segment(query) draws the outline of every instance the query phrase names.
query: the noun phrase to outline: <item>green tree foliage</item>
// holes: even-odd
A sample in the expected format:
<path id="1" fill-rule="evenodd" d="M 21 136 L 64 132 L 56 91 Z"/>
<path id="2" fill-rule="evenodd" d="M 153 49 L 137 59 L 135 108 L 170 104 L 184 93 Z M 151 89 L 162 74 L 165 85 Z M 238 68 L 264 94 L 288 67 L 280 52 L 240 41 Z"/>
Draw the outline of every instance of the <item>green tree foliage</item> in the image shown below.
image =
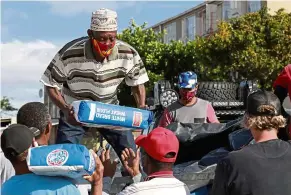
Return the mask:
<path id="1" fill-rule="evenodd" d="M 142 24 L 144 25 L 138 26 L 132 19 L 129 28 L 125 29 L 122 33 L 118 35 L 118 39 L 119 39 L 129 44 L 137 50 L 143 61 L 147 69 L 157 74 L 160 74 L 164 72 L 159 68 L 164 64 L 161 64 L 162 61 L 160 60 L 163 56 L 164 52 L 164 48 L 165 44 L 161 43 L 160 39 L 161 40 L 163 36 L 163 33 L 159 33 L 157 34 L 150 28 L 151 29 L 146 29 L 146 27 L 147 23 Z"/>
<path id="2" fill-rule="evenodd" d="M 282 68 L 291 62 L 291 13 L 286 13 L 282 8 L 274 15 L 269 14 L 267 8 L 263 8 L 259 12 L 249 13 L 241 17 L 233 19 L 228 22 L 220 22 L 218 29 L 215 33 L 206 37 L 198 37 L 193 41 L 189 41 L 185 44 L 180 41 L 173 41 L 169 44 L 164 44 L 160 42 L 165 32 L 157 34 L 151 29 L 147 28 L 145 23 L 139 27 L 133 20 L 128 28 L 119 34 L 119 38 L 131 45 L 138 51 L 144 63 L 150 77 L 150 81 L 147 86 L 149 92 L 155 81 L 164 78 L 171 80 L 181 71 L 192 70 L 198 73 L 199 81 L 226 81 L 230 79 L 230 72 L 238 72 L 240 76 L 246 79 L 258 80 L 263 87 L 270 89 L 272 83 L 280 72 Z"/>
<path id="3" fill-rule="evenodd" d="M 1 110 L 10 111 L 11 111 L 18 110 L 12 106 L 10 102 L 10 99 L 8 97 L 4 96 L 1 100 L 0 105 L 1 103 Z"/>
<path id="4" fill-rule="evenodd" d="M 229 23 L 223 22 L 220 24 L 218 32 L 204 42 L 200 40 L 207 48 L 212 53 L 208 57 L 205 49 L 197 50 L 195 51 L 204 53 L 212 62 L 217 62 L 213 73 L 220 72 L 224 77 L 223 72 L 228 69 L 232 71 L 237 71 L 242 76 L 248 79 L 258 79 L 264 87 L 269 88 L 272 82 L 284 66 L 291 62 L 291 57 L 290 53 L 291 49 L 291 14 L 287 14 L 283 10 L 279 10 L 275 16 L 268 14 L 268 9 L 264 8 L 261 11 L 247 14 L 244 16 L 233 20 Z M 201 55 L 198 59 L 202 59 Z"/>
<path id="5" fill-rule="evenodd" d="M 150 95 L 151 90 L 153 87 L 155 82 L 159 80 L 164 77 L 163 72 L 164 72 L 162 68 L 163 64 L 161 58 L 163 57 L 164 49 L 165 44 L 161 43 L 160 39 L 161 40 L 163 36 L 163 33 L 156 34 L 152 29 L 146 29 L 146 23 L 140 26 L 139 26 L 132 20 L 131 20 L 129 28 L 125 29 L 122 33 L 118 35 L 118 39 L 119 39 L 129 44 L 137 50 L 142 59 L 147 70 L 148 75 L 150 80 L 146 85 L 147 89 L 147 95 Z M 129 96 L 131 92 L 130 88 L 123 83 L 122 87 L 120 88 L 119 99 L 121 105 L 135 106 L 134 100 L 133 96 Z"/>

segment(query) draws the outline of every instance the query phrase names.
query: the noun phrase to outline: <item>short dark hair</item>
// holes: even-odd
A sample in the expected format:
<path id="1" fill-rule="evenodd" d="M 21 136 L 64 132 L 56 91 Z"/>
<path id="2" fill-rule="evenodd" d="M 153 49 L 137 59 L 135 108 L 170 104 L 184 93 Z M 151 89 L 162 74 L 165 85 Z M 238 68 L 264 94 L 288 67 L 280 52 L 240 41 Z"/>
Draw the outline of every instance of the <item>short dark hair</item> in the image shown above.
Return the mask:
<path id="1" fill-rule="evenodd" d="M 51 118 L 49 112 L 47 108 L 43 103 L 39 102 L 31 102 L 22 106 L 19 110 L 17 114 L 17 123 L 20 124 L 24 125 L 28 127 L 34 127 L 40 130 L 41 134 L 35 138 L 39 138 L 40 135 L 46 130 L 47 126 L 51 120 Z"/>
<path id="2" fill-rule="evenodd" d="M 153 158 L 149 155 L 146 152 L 146 154 L 148 157 L 151 163 L 155 168 L 157 170 L 171 170 L 173 167 L 174 163 L 165 162 L 161 162 Z M 168 153 L 166 156 L 166 158 L 173 158 L 175 155 L 174 151 L 173 153 Z"/>

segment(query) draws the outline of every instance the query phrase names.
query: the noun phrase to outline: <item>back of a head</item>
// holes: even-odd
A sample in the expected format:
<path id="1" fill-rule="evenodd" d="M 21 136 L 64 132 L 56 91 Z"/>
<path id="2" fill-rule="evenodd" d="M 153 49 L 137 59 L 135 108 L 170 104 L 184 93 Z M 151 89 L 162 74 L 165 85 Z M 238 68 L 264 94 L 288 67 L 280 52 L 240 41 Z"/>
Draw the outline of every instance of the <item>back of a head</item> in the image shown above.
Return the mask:
<path id="1" fill-rule="evenodd" d="M 46 129 L 48 124 L 50 123 L 51 119 L 49 112 L 47 108 L 43 103 L 39 102 L 31 102 L 22 106 L 19 110 L 17 114 L 17 123 L 20 124 L 24 125 L 28 127 L 33 127 L 39 129 L 41 133 L 42 134 L 45 129 Z"/>
<path id="2" fill-rule="evenodd" d="M 259 90 L 250 94 L 247 99 L 247 107 L 246 114 L 244 120 L 244 125 L 248 128 L 254 128 L 258 130 L 277 129 L 281 128 L 285 126 L 285 120 L 281 114 L 281 104 L 279 98 L 272 92 L 264 90 Z"/>
<path id="3" fill-rule="evenodd" d="M 27 154 L 29 148 L 31 147 L 34 136 L 34 134 L 27 126 L 19 124 L 13 124 L 6 128 L 3 132 L 1 136 L 1 148 L 6 158 L 10 160 L 12 162 L 21 161 L 25 161 Z"/>
<path id="4" fill-rule="evenodd" d="M 279 115 L 281 114 L 281 105 L 280 101 L 277 96 L 273 93 L 269 91 L 263 90 L 259 90 L 257 91 L 252 93 L 248 96 L 247 101 L 247 111 L 250 115 L 259 116 Z"/>
<path id="5" fill-rule="evenodd" d="M 147 136 L 143 135 L 140 135 L 135 141 L 135 143 L 143 149 L 145 154 L 150 158 L 151 164 L 155 166 L 157 170 L 167 170 L 172 169 L 172 167 L 176 160 L 179 149 L 179 142 L 175 134 L 171 131 L 167 129 L 160 127 L 153 129 Z"/>
<path id="6" fill-rule="evenodd" d="M 151 155 L 144 151 L 144 155 L 147 155 L 149 160 L 150 160 L 151 165 L 157 170 L 162 171 L 168 170 L 172 170 L 174 165 L 174 162 L 165 162 L 158 160 L 154 159 Z M 175 158 L 176 154 L 177 153 L 172 152 L 165 154 L 165 158 L 171 159 Z"/>

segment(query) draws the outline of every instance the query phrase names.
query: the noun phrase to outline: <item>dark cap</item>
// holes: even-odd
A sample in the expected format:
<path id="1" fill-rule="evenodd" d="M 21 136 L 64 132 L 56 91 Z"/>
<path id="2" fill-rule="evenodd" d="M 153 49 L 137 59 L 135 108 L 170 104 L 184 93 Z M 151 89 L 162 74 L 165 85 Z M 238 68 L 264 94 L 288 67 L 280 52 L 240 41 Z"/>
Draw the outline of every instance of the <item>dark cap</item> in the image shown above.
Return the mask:
<path id="1" fill-rule="evenodd" d="M 13 124 L 4 130 L 1 136 L 1 147 L 4 154 L 7 159 L 13 159 L 24 152 L 31 147 L 33 141 L 34 135 L 33 131 L 29 128 L 26 126 L 18 124 Z"/>
<path id="2" fill-rule="evenodd" d="M 247 108 L 246 112 L 250 115 L 257 116 L 276 116 L 281 114 L 281 105 L 280 101 L 277 96 L 273 93 L 269 91 L 261 90 L 257 90 L 249 95 L 247 99 Z M 270 106 L 274 109 L 264 109 L 265 106 Z"/>

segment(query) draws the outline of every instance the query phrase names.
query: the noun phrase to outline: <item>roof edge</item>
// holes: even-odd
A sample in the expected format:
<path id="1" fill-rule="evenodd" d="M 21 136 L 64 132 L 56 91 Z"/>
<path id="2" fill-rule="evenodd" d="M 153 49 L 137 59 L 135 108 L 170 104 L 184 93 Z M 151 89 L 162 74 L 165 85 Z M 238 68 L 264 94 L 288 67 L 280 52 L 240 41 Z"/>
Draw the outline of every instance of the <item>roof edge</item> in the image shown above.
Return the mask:
<path id="1" fill-rule="evenodd" d="M 158 23 L 147 28 L 154 28 L 166 23 L 170 21 L 180 17 L 189 13 L 197 9 L 198 9 L 211 2 L 215 2 L 213 1 L 206 1 L 202 3 L 197 5 L 196 6 L 189 9 L 177 15 L 173 16 Z"/>

